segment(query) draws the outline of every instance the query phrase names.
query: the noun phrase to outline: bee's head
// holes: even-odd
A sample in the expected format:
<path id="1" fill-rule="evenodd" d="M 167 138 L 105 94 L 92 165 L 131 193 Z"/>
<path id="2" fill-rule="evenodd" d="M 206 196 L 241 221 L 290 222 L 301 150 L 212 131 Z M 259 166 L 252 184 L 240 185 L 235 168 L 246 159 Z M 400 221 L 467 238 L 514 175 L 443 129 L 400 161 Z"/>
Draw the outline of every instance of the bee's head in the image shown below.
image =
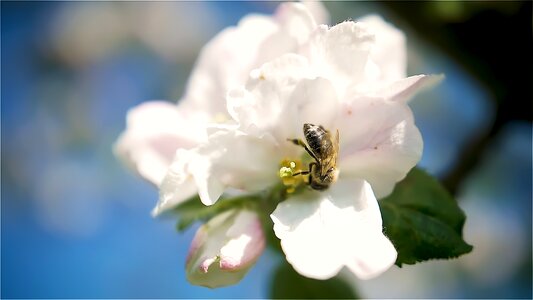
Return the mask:
<path id="1" fill-rule="evenodd" d="M 333 167 L 332 167 L 328 170 L 327 175 L 330 178 L 331 182 L 336 182 L 338 178 L 339 174 L 339 170 L 337 168 Z"/>
<path id="2" fill-rule="evenodd" d="M 329 184 L 325 184 L 317 181 L 315 180 L 311 180 L 310 185 L 311 188 L 315 190 L 320 190 L 318 191 L 326 190 L 329 186 Z"/>

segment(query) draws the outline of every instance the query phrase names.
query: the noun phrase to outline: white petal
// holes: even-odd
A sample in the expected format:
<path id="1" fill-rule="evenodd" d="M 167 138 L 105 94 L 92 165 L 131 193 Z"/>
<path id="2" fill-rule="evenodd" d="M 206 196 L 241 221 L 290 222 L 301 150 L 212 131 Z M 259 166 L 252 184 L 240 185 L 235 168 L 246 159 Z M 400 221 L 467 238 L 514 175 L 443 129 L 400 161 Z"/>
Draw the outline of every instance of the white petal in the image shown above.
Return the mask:
<path id="1" fill-rule="evenodd" d="M 270 135 L 258 136 L 248 135 L 235 130 L 220 130 L 215 134 L 209 137 L 209 142 L 197 150 L 197 154 L 188 167 L 188 171 L 194 178 L 202 202 L 206 205 L 211 205 L 215 203 L 223 192 L 229 187 L 247 192 L 257 192 L 273 184 L 276 180 L 282 153 L 278 151 L 275 143 Z"/>
<path id="2" fill-rule="evenodd" d="M 398 29 L 386 22 L 379 15 L 370 15 L 357 20 L 368 26 L 368 27 L 375 35 L 376 42 L 370 54 L 370 58 L 372 62 L 379 70 L 378 74 L 368 77 L 373 77 L 374 80 L 386 81 L 397 80 L 405 77 L 407 68 L 406 42 L 405 36 L 402 31 Z"/>
<path id="3" fill-rule="evenodd" d="M 304 57 L 296 54 L 288 53 L 261 65 L 258 69 L 252 71 L 249 79 L 246 84 L 246 88 L 249 90 L 259 85 L 267 83 L 274 84 L 286 89 L 295 85 L 297 81 L 303 78 L 314 78 L 313 74 L 310 72 L 308 60 Z"/>
<path id="4" fill-rule="evenodd" d="M 301 56 L 293 54 L 286 54 L 278 58 L 261 66 L 262 67 L 253 71 L 247 83 L 245 88 L 235 89 L 228 93 L 228 110 L 234 119 L 240 123 L 243 130 L 247 131 L 247 127 L 252 124 L 261 131 L 270 132 L 275 139 L 280 143 L 285 144 L 288 137 L 292 137 L 297 132 L 301 131 L 301 125 L 297 117 L 291 107 L 295 106 L 292 99 L 295 86 L 303 79 L 308 78 L 312 78 L 312 73 L 309 71 L 307 59 Z"/>
<path id="5" fill-rule="evenodd" d="M 302 124 L 309 123 L 321 125 L 327 128 L 332 128 L 334 122 L 336 117 L 339 106 L 336 90 L 329 80 L 322 78 L 318 78 L 314 79 L 305 79 L 300 81 L 295 88 L 291 96 L 290 105 L 293 110 L 287 117 L 296 120 L 301 129 Z"/>
<path id="6" fill-rule="evenodd" d="M 326 25 L 320 25 L 314 33 L 308 45 L 302 49 L 302 53 L 308 57 L 311 64 L 319 75 L 328 79 L 335 83 L 340 92 L 347 86 L 349 82 L 358 82 L 365 78 L 365 67 L 367 63 L 370 50 L 374 43 L 374 36 L 363 23 L 358 23 L 347 21 L 328 29 Z"/>
<path id="7" fill-rule="evenodd" d="M 268 61 L 286 53 L 295 52 L 300 45 L 307 41 L 316 26 L 314 19 L 309 10 L 303 5 L 299 3 L 282 3 L 273 17 L 257 15 L 249 15 L 242 19 L 237 26 L 226 29 L 220 33 L 204 47 L 199 57 L 188 84 L 186 95 L 182 101 L 195 109 L 207 111 L 213 116 L 220 114 L 225 114 L 225 103 L 223 98 L 227 91 L 244 83 L 250 71 Z M 314 10 L 319 12 L 318 7 Z"/>
<path id="8" fill-rule="evenodd" d="M 386 239 L 382 232 L 381 216 L 377 202 L 368 183 L 361 180 L 341 180 L 324 192 L 310 191 L 294 196 L 279 204 L 271 216 L 274 223 L 274 230 L 276 235 L 281 241 L 281 245 L 288 261 L 299 273 L 305 276 L 318 279 L 327 279 L 336 275 L 343 266 L 347 266 L 358 276 L 365 279 L 378 275 L 392 265 L 396 258 L 396 252 L 390 243 L 382 243 Z M 374 247 L 386 247 L 381 250 Z"/>
<path id="9" fill-rule="evenodd" d="M 241 125 L 245 128 L 252 124 L 256 123 L 257 116 L 255 108 L 256 102 L 256 97 L 245 89 L 244 87 L 238 87 L 240 88 L 235 88 L 229 91 L 226 97 L 227 105 L 227 110 L 231 117 Z"/>
<path id="10" fill-rule="evenodd" d="M 357 259 L 352 260 L 347 263 L 347 267 L 359 278 L 364 280 L 373 278 L 381 274 L 390 268 L 395 263 L 397 256 L 397 252 L 390 240 L 382 234 L 378 235 L 368 236 L 365 240 L 365 246 L 358 248 Z"/>
<path id="11" fill-rule="evenodd" d="M 411 99 L 418 93 L 431 87 L 437 84 L 444 79 L 444 75 L 417 75 L 395 81 L 388 85 L 375 92 L 374 95 L 378 97 L 382 97 L 390 101 L 394 101 L 403 103 L 407 103 Z"/>
<path id="12" fill-rule="evenodd" d="M 157 216 L 166 211 L 175 207 L 196 194 L 197 190 L 192 177 L 188 172 L 188 165 L 193 158 L 195 154 L 194 150 L 179 149 L 177 152 L 174 160 L 168 169 L 166 174 L 159 187 L 159 200 L 152 212 L 152 216 Z"/>
<path id="13" fill-rule="evenodd" d="M 206 138 L 205 132 L 202 124 L 203 120 L 202 116 L 191 113 L 180 107 L 170 103 L 161 101 L 153 101 L 144 103 L 130 110 L 127 117 L 127 129 L 121 134 L 114 147 L 114 152 L 119 157 L 129 166 L 144 178 L 156 185 L 160 183 L 175 153 L 177 148 L 190 148 L 195 146 Z"/>
<path id="14" fill-rule="evenodd" d="M 350 103 L 345 103 L 338 119 L 337 127 L 340 132 L 340 151 L 339 168 L 343 177 L 362 178 L 370 182 L 377 197 L 382 198 L 391 192 L 396 182 L 402 180 L 408 172 L 421 158 L 423 146 L 421 135 L 414 122 L 411 111 L 406 105 L 377 98 L 356 98 Z"/>
<path id="15" fill-rule="evenodd" d="M 277 31 L 278 26 L 272 18 L 266 16 L 250 15 L 242 19 L 236 27 L 231 27 L 222 31 L 205 46 L 201 52 L 191 75 L 183 102 L 197 110 L 209 112 L 213 116 L 220 114 L 225 114 L 225 94 L 231 87 L 242 85 L 245 81 L 250 70 L 257 66 L 257 55 L 260 46 L 265 39 Z"/>
<path id="16" fill-rule="evenodd" d="M 265 240 L 260 221 L 256 213 L 245 210 L 231 210 L 218 215 L 199 228 L 191 244 L 191 248 L 187 260 L 187 278 L 191 283 L 212 288 L 234 284 L 240 281 L 261 254 L 265 246 Z"/>
<path id="17" fill-rule="evenodd" d="M 287 144 L 285 139 L 290 138 L 302 137 L 302 124 L 307 123 L 319 124 L 331 129 L 335 119 L 339 105 L 336 92 L 332 84 L 324 78 L 304 79 L 296 80 L 297 84 L 286 93 L 282 92 L 288 86 L 281 81 L 258 83 L 250 92 L 243 88 L 234 89 L 227 94 L 228 110 L 230 114 L 244 129 L 252 125 L 262 131 L 270 131 L 280 145 Z M 281 91 L 273 95 L 272 91 Z"/>
<path id="18" fill-rule="evenodd" d="M 161 185 L 159 201 L 152 215 L 158 215 L 178 205 L 192 196 L 197 192 L 203 204 L 208 205 L 214 204 L 225 191 L 229 189 L 238 190 L 242 192 L 257 192 L 275 183 L 278 178 L 279 164 L 283 154 L 278 151 L 276 144 L 271 136 L 267 135 L 259 136 L 248 135 L 233 129 L 220 129 L 209 137 L 209 142 L 190 150 L 179 149 L 175 158 Z"/>

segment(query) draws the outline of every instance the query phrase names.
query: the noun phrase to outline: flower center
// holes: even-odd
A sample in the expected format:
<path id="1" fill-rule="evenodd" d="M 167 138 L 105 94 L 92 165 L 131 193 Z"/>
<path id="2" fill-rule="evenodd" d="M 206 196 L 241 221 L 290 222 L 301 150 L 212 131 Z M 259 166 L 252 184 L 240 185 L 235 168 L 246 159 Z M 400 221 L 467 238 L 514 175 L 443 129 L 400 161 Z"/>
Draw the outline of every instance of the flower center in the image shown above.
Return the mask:
<path id="1" fill-rule="evenodd" d="M 293 159 L 285 158 L 280 162 L 279 177 L 281 178 L 282 182 L 286 188 L 286 192 L 290 193 L 294 192 L 299 185 L 303 183 L 307 183 L 307 176 L 293 176 L 302 171 L 302 161 L 299 159 Z"/>

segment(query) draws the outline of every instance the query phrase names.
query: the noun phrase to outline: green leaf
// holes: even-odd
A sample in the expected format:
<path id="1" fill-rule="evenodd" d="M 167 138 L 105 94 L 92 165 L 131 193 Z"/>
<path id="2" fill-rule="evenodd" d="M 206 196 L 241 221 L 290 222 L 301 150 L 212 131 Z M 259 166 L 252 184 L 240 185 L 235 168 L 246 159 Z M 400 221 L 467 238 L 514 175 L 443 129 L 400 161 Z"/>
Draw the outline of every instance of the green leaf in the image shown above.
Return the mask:
<path id="1" fill-rule="evenodd" d="M 398 184 L 391 195 L 379 201 L 383 220 L 384 232 L 391 240 L 398 252 L 397 265 L 409 264 L 432 259 L 445 259 L 454 258 L 472 251 L 472 246 L 467 244 L 462 237 L 462 231 L 465 220 L 465 215 L 451 195 L 441 186 L 439 182 L 422 170 L 414 168 L 403 181 Z"/>
<path id="2" fill-rule="evenodd" d="M 194 196 L 185 202 L 174 208 L 173 212 L 178 215 L 178 222 L 175 228 L 179 231 L 185 230 L 197 221 L 205 221 L 222 212 L 233 208 L 242 207 L 240 208 L 248 207 L 254 204 L 255 196 L 247 196 L 232 198 L 220 199 L 216 204 L 209 206 L 205 206 L 200 200 L 198 196 Z"/>
<path id="3" fill-rule="evenodd" d="M 271 285 L 271 293 L 270 298 L 275 299 L 355 299 L 356 297 L 353 289 L 345 282 L 339 278 L 334 278 L 327 280 L 317 280 L 304 277 L 300 275 L 287 263 L 283 261 L 273 275 L 274 275 Z"/>

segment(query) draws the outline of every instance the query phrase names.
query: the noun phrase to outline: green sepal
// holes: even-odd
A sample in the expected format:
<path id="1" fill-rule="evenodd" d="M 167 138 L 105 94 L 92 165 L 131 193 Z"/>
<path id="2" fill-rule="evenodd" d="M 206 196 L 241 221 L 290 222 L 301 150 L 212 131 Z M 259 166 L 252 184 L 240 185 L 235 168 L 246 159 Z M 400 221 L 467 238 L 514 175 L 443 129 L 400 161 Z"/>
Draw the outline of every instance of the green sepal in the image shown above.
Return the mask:
<path id="1" fill-rule="evenodd" d="M 208 206 L 204 205 L 198 196 L 195 196 L 182 203 L 172 210 L 178 217 L 176 228 L 180 232 L 185 230 L 197 221 L 206 221 L 216 215 L 230 209 L 237 208 L 252 208 L 257 197 L 255 196 L 244 196 L 232 198 L 223 198 L 218 200 L 214 205 Z"/>

